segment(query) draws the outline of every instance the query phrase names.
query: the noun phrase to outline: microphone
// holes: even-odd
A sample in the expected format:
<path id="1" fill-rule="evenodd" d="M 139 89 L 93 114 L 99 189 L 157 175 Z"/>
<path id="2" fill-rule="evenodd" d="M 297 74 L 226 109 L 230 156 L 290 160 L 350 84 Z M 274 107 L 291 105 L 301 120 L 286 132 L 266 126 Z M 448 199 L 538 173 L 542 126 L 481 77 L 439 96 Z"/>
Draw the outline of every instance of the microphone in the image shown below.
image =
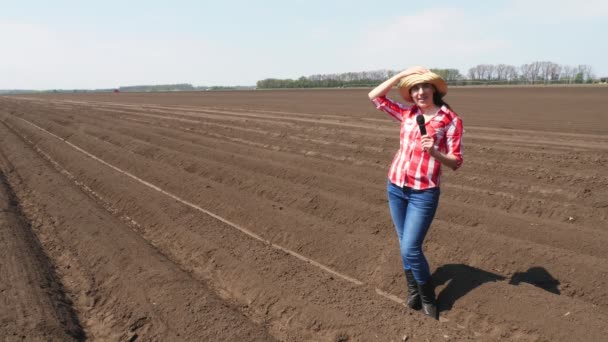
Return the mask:
<path id="1" fill-rule="evenodd" d="M 425 119 L 423 115 L 422 114 L 418 114 L 416 117 L 417 124 L 418 124 L 421 135 L 425 135 L 427 134 L 425 124 Z"/>

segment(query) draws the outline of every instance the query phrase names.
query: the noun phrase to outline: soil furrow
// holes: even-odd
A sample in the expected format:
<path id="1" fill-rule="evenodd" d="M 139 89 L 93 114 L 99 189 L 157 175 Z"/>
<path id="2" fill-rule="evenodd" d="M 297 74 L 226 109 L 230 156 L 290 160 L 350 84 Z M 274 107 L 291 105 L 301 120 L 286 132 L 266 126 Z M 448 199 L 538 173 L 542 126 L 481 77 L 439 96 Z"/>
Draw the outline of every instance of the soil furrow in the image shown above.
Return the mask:
<path id="1" fill-rule="evenodd" d="M 63 341 L 76 340 L 84 340 L 86 336 L 68 298 L 51 262 L 36 237 L 29 222 L 22 213 L 19 201 L 7 181 L 7 174 L 15 172 L 14 168 L 0 150 L 0 261 L 0 302 L 3 309 L 0 313 L 0 336 L 7 340 L 59 340 Z"/>
<path id="2" fill-rule="evenodd" d="M 71 185 L 68 179 L 56 172 L 32 152 L 24 149 L 25 143 L 20 143 L 3 125 L 3 150 L 23 180 L 20 191 L 29 204 L 25 211 L 36 220 L 46 249 L 50 250 L 76 303 L 86 330 L 96 339 L 106 340 L 167 339 L 213 340 L 219 337 L 233 339 L 273 340 L 263 328 L 247 319 L 232 306 L 216 297 L 206 286 L 170 264 L 154 249 L 116 218 L 89 200 L 86 195 Z M 178 311 L 184 310 L 185 314 L 174 315 Z"/>

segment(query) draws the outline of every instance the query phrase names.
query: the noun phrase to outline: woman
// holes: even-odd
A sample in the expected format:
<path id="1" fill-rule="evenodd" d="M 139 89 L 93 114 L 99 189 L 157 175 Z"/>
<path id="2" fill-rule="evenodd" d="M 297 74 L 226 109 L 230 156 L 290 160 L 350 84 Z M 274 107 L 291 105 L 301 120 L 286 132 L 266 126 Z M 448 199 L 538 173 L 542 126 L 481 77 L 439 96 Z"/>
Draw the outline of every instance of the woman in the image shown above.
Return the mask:
<path id="1" fill-rule="evenodd" d="M 422 244 L 437 209 L 440 192 L 441 167 L 444 165 L 454 170 L 460 167 L 463 161 L 461 141 L 463 130 L 462 121 L 442 99 L 447 92 L 447 84 L 440 76 L 423 67 L 418 66 L 409 68 L 385 81 L 369 93 L 369 97 L 376 107 L 401 122 L 400 147 L 394 158 L 389 170 L 387 190 L 390 212 L 397 231 L 408 290 L 407 305 L 416 310 L 422 308 L 425 314 L 438 319 L 438 314 L 434 288 L 428 263 L 422 251 Z M 396 84 L 402 98 L 414 105 L 404 105 L 388 99 L 386 95 Z"/>

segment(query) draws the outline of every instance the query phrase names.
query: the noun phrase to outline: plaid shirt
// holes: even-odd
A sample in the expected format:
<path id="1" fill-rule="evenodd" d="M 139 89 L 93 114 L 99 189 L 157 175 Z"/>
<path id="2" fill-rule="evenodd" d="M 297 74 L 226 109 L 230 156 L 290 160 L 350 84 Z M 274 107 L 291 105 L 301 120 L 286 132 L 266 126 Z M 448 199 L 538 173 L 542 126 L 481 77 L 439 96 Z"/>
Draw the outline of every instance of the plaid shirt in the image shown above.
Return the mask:
<path id="1" fill-rule="evenodd" d="M 408 187 L 419 190 L 434 188 L 440 186 L 441 170 L 441 163 L 426 152 L 422 150 L 420 139 L 421 134 L 415 118 L 419 110 L 416 106 L 409 106 L 394 102 L 385 96 L 381 96 L 372 100 L 377 109 L 385 112 L 397 120 L 401 122 L 400 139 L 400 147 L 394 158 L 390 167 L 388 176 L 391 182 L 400 187 Z M 462 141 L 463 128 L 462 121 L 457 114 L 443 105 L 436 115 L 425 124 L 427 134 L 434 138 L 435 149 L 445 154 L 452 155 L 458 159 L 457 167 L 460 167 L 463 161 L 462 154 Z"/>

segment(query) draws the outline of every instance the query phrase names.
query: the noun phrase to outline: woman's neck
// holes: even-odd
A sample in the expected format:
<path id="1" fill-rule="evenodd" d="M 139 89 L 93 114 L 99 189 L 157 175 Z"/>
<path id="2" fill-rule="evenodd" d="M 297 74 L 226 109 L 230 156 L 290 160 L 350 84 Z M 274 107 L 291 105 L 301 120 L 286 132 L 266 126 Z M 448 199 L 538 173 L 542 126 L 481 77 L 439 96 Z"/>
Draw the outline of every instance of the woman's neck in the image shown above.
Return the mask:
<path id="1" fill-rule="evenodd" d="M 429 106 L 424 108 L 423 107 L 419 107 L 420 113 L 426 116 L 432 116 L 436 114 L 439 110 L 440 108 L 434 105 L 433 106 Z"/>

